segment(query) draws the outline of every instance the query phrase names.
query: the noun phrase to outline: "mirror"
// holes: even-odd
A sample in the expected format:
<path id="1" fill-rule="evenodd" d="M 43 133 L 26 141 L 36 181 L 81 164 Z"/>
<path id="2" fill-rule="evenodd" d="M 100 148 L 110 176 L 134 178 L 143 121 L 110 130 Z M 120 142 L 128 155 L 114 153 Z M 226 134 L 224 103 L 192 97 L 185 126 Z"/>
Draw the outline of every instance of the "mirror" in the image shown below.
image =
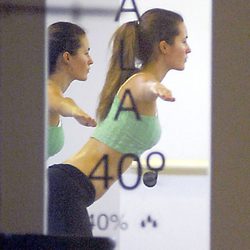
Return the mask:
<path id="1" fill-rule="evenodd" d="M 184 72 L 172 71 L 168 73 L 163 82 L 172 92 L 177 101 L 172 104 L 158 100 L 158 114 L 162 127 L 162 137 L 158 144 L 141 156 L 140 165 L 135 161 L 131 167 L 105 195 L 88 208 L 89 214 L 93 227 L 94 236 L 107 236 L 115 240 L 118 250 L 135 249 L 164 249 L 178 250 L 183 249 L 209 249 L 210 199 L 210 134 L 211 78 L 211 27 L 212 23 L 211 0 L 197 1 L 169 0 L 104 1 L 99 0 L 85 1 L 64 0 L 60 1 L 47 0 L 47 9 L 46 26 L 58 21 L 67 21 L 75 23 L 84 28 L 87 32 L 91 48 L 90 52 L 94 62 L 86 82 L 74 81 L 65 94 L 70 97 L 89 114 L 94 116 L 100 92 L 104 82 L 110 54 L 109 43 L 111 37 L 116 28 L 123 23 L 137 18 L 134 12 L 122 12 L 119 20 L 115 22 L 115 17 L 124 2 L 124 8 L 133 8 L 135 3 L 140 14 L 151 8 L 162 8 L 176 11 L 182 15 L 186 24 L 188 32 L 188 42 L 192 50 L 188 58 Z M 60 163 L 79 150 L 92 134 L 95 129 L 82 126 L 74 120 L 69 118 L 62 118 L 65 132 L 65 145 L 61 151 L 46 162 L 48 166 L 55 163 Z M 160 168 L 156 185 L 150 188 L 144 185 L 142 181 L 138 182 L 138 171 L 140 167 L 143 173 L 154 167 Z M 161 169 L 162 164 L 165 168 Z"/>

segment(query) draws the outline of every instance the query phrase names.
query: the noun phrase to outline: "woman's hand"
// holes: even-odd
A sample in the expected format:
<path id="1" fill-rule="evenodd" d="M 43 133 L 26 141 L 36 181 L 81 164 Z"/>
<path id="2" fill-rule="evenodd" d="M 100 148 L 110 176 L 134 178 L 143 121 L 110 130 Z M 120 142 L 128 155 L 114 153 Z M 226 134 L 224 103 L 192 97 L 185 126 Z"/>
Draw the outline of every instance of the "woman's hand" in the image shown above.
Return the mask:
<path id="1" fill-rule="evenodd" d="M 96 126 L 96 122 L 95 119 L 92 118 L 86 113 L 78 107 L 74 107 L 72 111 L 72 117 L 73 117 L 81 124 L 85 126 L 91 127 L 95 127 Z"/>
<path id="2" fill-rule="evenodd" d="M 157 97 L 159 97 L 164 100 L 166 101 L 173 102 L 175 101 L 175 99 L 172 95 L 172 92 L 163 85 L 164 84 L 159 83 L 155 83 L 152 87 L 151 89 L 153 94 Z"/>

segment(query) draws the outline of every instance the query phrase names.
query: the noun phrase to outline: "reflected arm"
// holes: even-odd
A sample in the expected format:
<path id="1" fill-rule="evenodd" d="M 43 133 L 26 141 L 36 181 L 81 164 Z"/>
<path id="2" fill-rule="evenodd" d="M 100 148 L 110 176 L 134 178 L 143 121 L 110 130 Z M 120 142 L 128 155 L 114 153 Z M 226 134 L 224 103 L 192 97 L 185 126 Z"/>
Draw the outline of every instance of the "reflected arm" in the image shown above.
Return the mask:
<path id="1" fill-rule="evenodd" d="M 75 103 L 74 100 L 68 97 L 64 97 L 59 89 L 49 85 L 48 88 L 48 95 L 49 111 L 52 112 L 57 113 L 62 116 L 67 117 L 72 117 L 76 119 L 77 121 L 83 125 L 88 126 L 96 126 L 96 122 Z"/>

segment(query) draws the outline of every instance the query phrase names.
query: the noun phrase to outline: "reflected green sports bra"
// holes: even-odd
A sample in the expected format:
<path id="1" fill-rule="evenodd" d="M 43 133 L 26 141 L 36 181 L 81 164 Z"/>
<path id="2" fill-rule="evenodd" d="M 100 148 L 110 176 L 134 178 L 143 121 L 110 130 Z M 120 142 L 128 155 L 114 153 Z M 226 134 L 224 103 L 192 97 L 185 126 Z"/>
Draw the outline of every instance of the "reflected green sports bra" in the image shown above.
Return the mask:
<path id="1" fill-rule="evenodd" d="M 63 147 L 64 143 L 64 134 L 63 127 L 60 123 L 58 126 L 49 126 L 48 131 L 48 157 L 50 157 L 54 155 L 60 151 Z"/>
<path id="2" fill-rule="evenodd" d="M 139 156 L 145 151 L 151 148 L 159 141 L 161 133 L 161 129 L 159 121 L 158 116 L 152 116 L 140 115 L 140 120 L 137 119 L 134 111 L 129 111 L 119 110 L 119 115 L 117 120 L 114 120 L 121 102 L 116 94 L 110 110 L 106 118 L 102 122 L 98 124 L 92 136 L 94 138 L 102 142 L 117 151 L 124 154 L 129 153 L 135 154 Z"/>

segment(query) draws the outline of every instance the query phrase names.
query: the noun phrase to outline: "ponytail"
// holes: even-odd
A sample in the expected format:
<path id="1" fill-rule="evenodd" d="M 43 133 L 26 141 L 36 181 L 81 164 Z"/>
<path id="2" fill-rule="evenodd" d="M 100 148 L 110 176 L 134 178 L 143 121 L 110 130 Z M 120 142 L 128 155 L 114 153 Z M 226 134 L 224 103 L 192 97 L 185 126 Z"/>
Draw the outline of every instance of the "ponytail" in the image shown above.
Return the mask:
<path id="1" fill-rule="evenodd" d="M 133 74 L 139 71 L 139 68 L 136 67 L 136 63 L 138 51 L 138 33 L 137 35 L 138 25 L 136 20 L 132 22 L 128 22 L 122 25 L 114 34 L 112 38 L 111 42 L 113 42 L 112 54 L 105 82 L 104 87 L 100 95 L 99 103 L 96 114 L 97 114 L 97 119 L 101 121 L 105 119 L 111 107 L 114 98 L 121 85 Z"/>

